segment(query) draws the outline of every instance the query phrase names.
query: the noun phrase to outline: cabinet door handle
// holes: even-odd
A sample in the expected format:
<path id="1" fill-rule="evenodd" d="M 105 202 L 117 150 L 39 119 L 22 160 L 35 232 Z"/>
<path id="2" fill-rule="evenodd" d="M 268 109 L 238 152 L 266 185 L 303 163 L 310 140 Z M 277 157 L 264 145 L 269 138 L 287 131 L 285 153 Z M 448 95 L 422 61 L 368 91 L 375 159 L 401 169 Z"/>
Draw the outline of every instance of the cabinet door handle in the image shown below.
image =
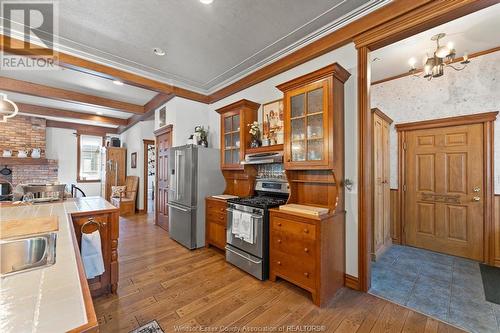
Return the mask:
<path id="1" fill-rule="evenodd" d="M 309 232 L 310 231 L 306 228 L 305 230 L 304 228 L 304 233 L 308 234 Z"/>
<path id="2" fill-rule="evenodd" d="M 281 227 L 283 225 L 281 223 L 277 223 L 277 225 Z"/>
<path id="3" fill-rule="evenodd" d="M 309 251 L 309 249 L 308 248 L 304 248 L 304 252 L 308 253 Z"/>
<path id="4" fill-rule="evenodd" d="M 220 211 L 223 212 L 225 211 L 225 208 L 220 208 Z"/>
<path id="5" fill-rule="evenodd" d="M 278 239 L 277 241 L 278 243 L 282 243 L 281 239 Z"/>
<path id="6" fill-rule="evenodd" d="M 278 263 L 276 264 L 281 265 L 281 262 L 279 261 L 276 262 Z"/>
<path id="7" fill-rule="evenodd" d="M 309 277 L 309 273 L 307 272 L 305 272 L 304 275 L 305 277 Z"/>

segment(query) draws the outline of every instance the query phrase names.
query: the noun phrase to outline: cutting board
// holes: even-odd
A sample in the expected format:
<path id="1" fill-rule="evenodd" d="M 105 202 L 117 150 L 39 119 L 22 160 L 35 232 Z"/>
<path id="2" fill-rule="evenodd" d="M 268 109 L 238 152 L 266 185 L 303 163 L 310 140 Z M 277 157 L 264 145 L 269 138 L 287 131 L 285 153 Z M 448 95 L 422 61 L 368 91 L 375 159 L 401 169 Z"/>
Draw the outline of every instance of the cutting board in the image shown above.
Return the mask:
<path id="1" fill-rule="evenodd" d="M 16 237 L 20 237 L 33 234 L 52 232 L 58 230 L 58 220 L 57 216 L 52 216 L 50 217 L 29 218 L 21 219 L 16 219 L 4 220 L 0 222 L 0 239 L 4 239 Z"/>
<path id="2" fill-rule="evenodd" d="M 280 210 L 285 211 L 302 214 L 314 216 L 316 217 L 324 215 L 328 213 L 330 211 L 326 208 L 318 207 L 304 205 L 296 204 L 286 204 L 288 205 L 283 205 L 279 207 Z"/>
<path id="3" fill-rule="evenodd" d="M 238 198 L 238 196 L 232 195 L 227 195 L 224 194 L 220 195 L 214 195 L 211 197 L 224 200 Z"/>

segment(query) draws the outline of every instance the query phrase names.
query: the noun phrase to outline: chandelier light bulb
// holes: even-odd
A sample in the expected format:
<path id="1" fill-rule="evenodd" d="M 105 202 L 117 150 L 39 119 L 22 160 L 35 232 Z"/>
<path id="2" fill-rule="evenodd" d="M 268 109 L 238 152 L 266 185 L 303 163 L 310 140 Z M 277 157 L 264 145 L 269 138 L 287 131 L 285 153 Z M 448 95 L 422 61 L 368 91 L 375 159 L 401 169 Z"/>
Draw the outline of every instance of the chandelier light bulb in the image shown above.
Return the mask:
<path id="1" fill-rule="evenodd" d="M 408 63 L 412 69 L 414 69 L 417 61 L 416 60 L 414 57 L 411 57 L 408 61 Z"/>
<path id="2" fill-rule="evenodd" d="M 449 49 L 450 51 L 454 49 L 454 43 L 451 41 L 450 40 L 447 44 L 448 51 Z"/>

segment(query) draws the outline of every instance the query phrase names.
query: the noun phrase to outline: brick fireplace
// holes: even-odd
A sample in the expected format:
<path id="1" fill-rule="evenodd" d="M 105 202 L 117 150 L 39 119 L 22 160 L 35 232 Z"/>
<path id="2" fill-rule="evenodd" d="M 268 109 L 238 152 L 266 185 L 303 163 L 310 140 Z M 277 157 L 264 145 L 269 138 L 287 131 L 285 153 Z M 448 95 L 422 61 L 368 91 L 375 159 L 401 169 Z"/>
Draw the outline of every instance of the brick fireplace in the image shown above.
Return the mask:
<path id="1" fill-rule="evenodd" d="M 7 167 L 12 170 L 12 174 L 8 176 L 0 175 L 0 181 L 5 180 L 15 185 L 23 183 L 43 183 L 56 182 L 58 179 L 58 165 L 57 160 L 53 160 L 45 159 L 46 139 L 46 120 L 42 118 L 18 115 L 10 119 L 5 123 L 0 123 L 0 169 Z M 31 149 L 40 148 L 42 152 L 40 159 L 31 159 L 30 157 L 22 159 L 16 159 L 19 150 Z M 10 159 L 1 157 L 4 150 L 12 150 L 14 158 Z"/>

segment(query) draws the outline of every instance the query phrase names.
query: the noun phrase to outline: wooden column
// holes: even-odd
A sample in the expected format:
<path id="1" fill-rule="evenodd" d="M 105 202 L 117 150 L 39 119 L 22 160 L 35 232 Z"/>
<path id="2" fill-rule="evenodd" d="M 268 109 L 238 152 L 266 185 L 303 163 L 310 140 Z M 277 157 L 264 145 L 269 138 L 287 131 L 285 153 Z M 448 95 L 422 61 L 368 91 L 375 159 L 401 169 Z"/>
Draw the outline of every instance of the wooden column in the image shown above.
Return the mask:
<path id="1" fill-rule="evenodd" d="M 358 272 L 359 286 L 362 291 L 368 291 L 370 288 L 370 257 L 369 253 L 371 245 L 371 222 L 373 219 L 373 171 L 372 167 L 373 153 L 373 137 L 372 118 L 370 102 L 370 73 L 369 54 L 370 50 L 365 46 L 358 48 L 358 104 L 359 138 L 359 160 L 358 191 L 359 195 L 358 230 L 358 249 L 359 253 Z"/>

